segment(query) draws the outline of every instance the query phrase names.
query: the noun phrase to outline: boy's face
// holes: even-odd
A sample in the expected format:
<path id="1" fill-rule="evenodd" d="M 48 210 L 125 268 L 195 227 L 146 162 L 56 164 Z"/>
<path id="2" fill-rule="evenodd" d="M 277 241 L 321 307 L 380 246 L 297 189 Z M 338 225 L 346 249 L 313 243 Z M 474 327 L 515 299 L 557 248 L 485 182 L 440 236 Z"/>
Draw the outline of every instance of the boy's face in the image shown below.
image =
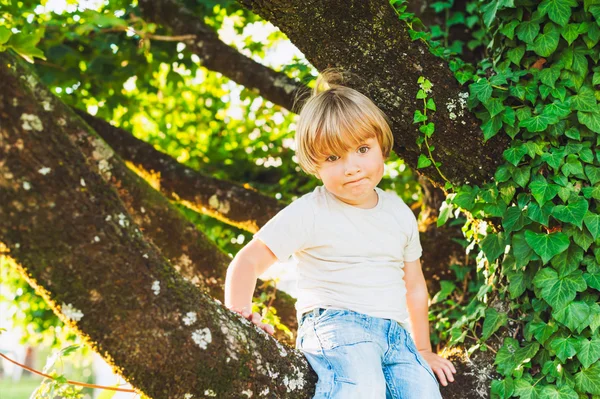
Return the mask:
<path id="1" fill-rule="evenodd" d="M 344 202 L 362 208 L 373 208 L 377 203 L 377 195 L 374 189 L 381 181 L 384 171 L 384 159 L 381 148 L 376 138 L 369 138 L 352 148 L 344 154 L 332 154 L 320 163 L 317 172 L 317 177 L 321 180 L 328 191 Z"/>

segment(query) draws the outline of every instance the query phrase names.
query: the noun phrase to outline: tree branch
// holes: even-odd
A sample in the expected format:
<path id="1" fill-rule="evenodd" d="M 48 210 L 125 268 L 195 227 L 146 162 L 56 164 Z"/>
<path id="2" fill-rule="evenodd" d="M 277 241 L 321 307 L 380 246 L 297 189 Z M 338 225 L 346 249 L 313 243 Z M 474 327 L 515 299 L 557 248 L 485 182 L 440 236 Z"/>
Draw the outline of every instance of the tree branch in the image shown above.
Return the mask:
<path id="1" fill-rule="evenodd" d="M 170 29 L 177 35 L 193 34 L 197 38 L 183 41 L 188 45 L 192 52 L 200 58 L 203 66 L 211 70 L 221 73 L 228 78 L 249 89 L 256 89 L 261 96 L 268 100 L 293 112 L 295 95 L 299 92 L 306 89 L 304 85 L 281 72 L 277 72 L 243 55 L 220 40 L 216 32 L 208 26 L 197 16 L 176 0 L 139 0 L 139 6 L 143 15 L 148 20 L 162 25 Z"/>

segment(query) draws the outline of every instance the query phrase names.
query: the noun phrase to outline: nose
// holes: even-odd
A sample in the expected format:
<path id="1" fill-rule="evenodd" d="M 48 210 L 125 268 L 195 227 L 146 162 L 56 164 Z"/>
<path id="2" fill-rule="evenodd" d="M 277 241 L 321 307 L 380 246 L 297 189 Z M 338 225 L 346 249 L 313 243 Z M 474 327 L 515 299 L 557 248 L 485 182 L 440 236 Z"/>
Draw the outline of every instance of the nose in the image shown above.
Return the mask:
<path id="1" fill-rule="evenodd" d="M 356 160 L 349 156 L 345 163 L 344 168 L 345 166 L 345 174 L 346 176 L 350 176 L 360 172 L 360 168 Z"/>

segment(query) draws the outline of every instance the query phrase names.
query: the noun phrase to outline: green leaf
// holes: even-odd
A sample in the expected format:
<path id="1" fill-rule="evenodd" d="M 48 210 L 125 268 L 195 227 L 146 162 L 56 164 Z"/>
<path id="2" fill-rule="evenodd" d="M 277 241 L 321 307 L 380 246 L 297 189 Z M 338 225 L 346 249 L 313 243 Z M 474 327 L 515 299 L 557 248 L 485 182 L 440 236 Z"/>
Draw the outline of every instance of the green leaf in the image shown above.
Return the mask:
<path id="1" fill-rule="evenodd" d="M 494 262 L 498 257 L 504 253 L 507 245 L 504 232 L 497 233 L 499 234 L 492 233 L 488 234 L 481 242 L 481 247 L 487 258 L 489 262 Z"/>
<path id="2" fill-rule="evenodd" d="M 579 342 L 579 346 L 577 350 L 577 357 L 585 369 L 587 368 L 600 359 L 600 337 L 594 336 L 591 340 L 583 339 Z"/>
<path id="3" fill-rule="evenodd" d="M 539 398 L 548 399 L 579 399 L 578 395 L 571 387 L 567 385 L 563 385 L 559 387 L 552 385 L 543 386 L 542 391 Z"/>
<path id="4" fill-rule="evenodd" d="M 554 309 L 564 308 L 570 302 L 574 300 L 576 293 L 585 290 L 587 286 L 580 270 L 574 271 L 561 277 L 554 269 L 547 267 L 539 270 L 534 277 L 533 284 L 541 290 L 544 300 L 550 304 Z"/>
<path id="5" fill-rule="evenodd" d="M 579 122 L 583 124 L 591 130 L 596 133 L 600 133 L 600 112 L 596 111 L 597 112 L 585 112 L 577 111 L 577 115 Z"/>
<path id="6" fill-rule="evenodd" d="M 596 240 L 600 234 L 600 215 L 598 215 L 589 211 L 588 211 L 583 218 L 583 222 L 588 229 L 592 235 L 595 241 Z"/>
<path id="7" fill-rule="evenodd" d="M 569 24 L 563 28 L 561 33 L 562 37 L 566 40 L 569 45 L 570 46 L 574 40 L 576 40 L 579 35 L 579 24 L 573 23 L 574 24 Z"/>
<path id="8" fill-rule="evenodd" d="M 586 165 L 584 169 L 585 169 L 585 173 L 589 180 L 592 185 L 594 185 L 600 181 L 600 168 L 595 166 L 590 165 Z"/>
<path id="9" fill-rule="evenodd" d="M 564 363 L 568 359 L 575 355 L 577 352 L 576 347 L 577 343 L 577 339 L 570 336 L 566 336 L 560 335 L 553 338 L 549 343 L 550 348 L 555 352 L 557 357 Z"/>
<path id="10" fill-rule="evenodd" d="M 545 264 L 554 256 L 566 250 L 569 246 L 569 238 L 563 233 L 559 232 L 551 233 L 552 234 L 537 233 L 527 230 L 525 233 L 525 239 L 528 244 L 542 259 Z"/>
<path id="11" fill-rule="evenodd" d="M 545 203 L 541 208 L 537 202 L 532 202 L 528 207 L 528 211 L 527 215 L 530 219 L 543 225 L 548 227 L 549 221 L 549 217 L 554 206 L 553 204 L 549 202 Z"/>
<path id="12" fill-rule="evenodd" d="M 500 313 L 495 309 L 490 307 L 486 309 L 485 314 L 484 322 L 483 324 L 482 339 L 486 340 L 495 332 L 502 326 L 506 324 L 507 320 L 507 314 L 504 312 Z"/>
<path id="13" fill-rule="evenodd" d="M 558 205 L 553 209 L 552 214 L 557 220 L 562 221 L 567 223 L 571 223 L 575 225 L 581 229 L 582 227 L 584 217 L 588 210 L 589 205 L 588 201 L 581 197 L 577 197 L 577 199 L 569 202 L 566 206 L 564 205 Z"/>
<path id="14" fill-rule="evenodd" d="M 501 398 L 511 398 L 514 391 L 514 382 L 512 378 L 508 377 L 502 380 L 493 380 L 491 384 L 491 390 L 492 398 L 498 397 Z"/>
<path id="15" fill-rule="evenodd" d="M 527 331 L 533 335 L 540 344 L 544 345 L 545 342 L 558 330 L 558 326 L 551 320 L 548 324 L 543 321 L 539 320 L 540 321 L 533 321 L 526 325 Z"/>
<path id="16" fill-rule="evenodd" d="M 518 185 L 524 188 L 526 187 L 529 182 L 530 178 L 530 174 L 531 168 L 530 166 L 524 166 L 515 169 L 513 178 Z"/>
<path id="17" fill-rule="evenodd" d="M 529 185 L 533 196 L 540 205 L 542 205 L 551 200 L 558 194 L 558 187 L 556 184 L 548 183 L 546 179 L 543 176 L 537 175 L 532 179 L 532 181 Z"/>
<path id="18" fill-rule="evenodd" d="M 503 153 L 504 158 L 514 166 L 518 166 L 518 165 L 525 154 L 527 154 L 527 149 L 523 144 L 515 145 L 513 143 L 513 146 L 505 150 Z"/>
<path id="19" fill-rule="evenodd" d="M 418 123 L 423 122 L 427 120 L 427 116 L 423 114 L 420 110 L 415 110 L 414 115 L 413 123 Z"/>
<path id="20" fill-rule="evenodd" d="M 433 123 L 431 122 L 428 123 L 419 127 L 419 130 L 423 133 L 429 138 L 431 137 L 435 130 L 435 127 Z"/>
<path id="21" fill-rule="evenodd" d="M 555 24 L 551 23 L 547 23 L 544 27 L 543 33 L 538 35 L 535 39 L 532 48 L 538 55 L 543 57 L 547 57 L 551 55 L 556 51 L 560 37 L 560 33 Z"/>
<path id="22" fill-rule="evenodd" d="M 423 99 L 427 97 L 427 96 L 426 92 L 422 89 L 419 89 L 419 90 L 416 96 L 417 99 Z"/>
<path id="23" fill-rule="evenodd" d="M 517 206 L 508 207 L 504 215 L 502 223 L 504 228 L 504 233 L 509 233 L 513 231 L 517 231 L 522 229 L 528 221 L 526 217 L 524 212 Z"/>
<path id="24" fill-rule="evenodd" d="M 507 55 L 508 59 L 516 65 L 519 66 L 522 58 L 525 53 L 525 46 L 521 45 L 511 49 L 507 52 Z"/>
<path id="25" fill-rule="evenodd" d="M 426 106 L 427 109 L 434 111 L 436 111 L 436 107 L 433 99 L 431 98 L 430 97 L 427 101 Z"/>
<path id="26" fill-rule="evenodd" d="M 498 115 L 491 118 L 486 122 L 481 125 L 482 130 L 484 134 L 484 141 L 487 141 L 498 133 L 502 126 L 502 115 Z"/>
<path id="27" fill-rule="evenodd" d="M 419 156 L 417 169 L 418 168 L 424 168 L 430 166 L 432 163 L 432 161 L 423 154 L 420 154 Z"/>
<path id="28" fill-rule="evenodd" d="M 556 80 L 560 77 L 560 69 L 559 67 L 551 66 L 553 67 L 545 68 L 539 72 L 539 77 L 540 79 L 544 84 L 553 88 L 555 88 L 555 84 Z"/>
<path id="29" fill-rule="evenodd" d="M 578 94 L 571 97 L 571 109 L 580 111 L 589 112 L 595 112 L 598 110 L 597 103 L 594 93 L 593 89 L 589 87 L 584 85 L 579 90 Z"/>
<path id="30" fill-rule="evenodd" d="M 573 0 L 543 0 L 538 7 L 538 11 L 540 12 L 540 16 L 548 15 L 551 20 L 561 26 L 563 26 L 567 24 L 571 15 L 571 7 L 577 6 L 577 2 Z"/>
<path id="31" fill-rule="evenodd" d="M 515 394 L 521 399 L 539 399 L 539 393 L 542 387 L 530 385 L 531 383 L 523 379 L 518 379 L 515 383 Z"/>
<path id="32" fill-rule="evenodd" d="M 500 113 L 504 110 L 504 105 L 502 104 L 502 100 L 498 98 L 491 98 L 486 101 L 483 104 L 489 112 L 490 113 L 490 117 L 494 117 Z"/>
<path id="33" fill-rule="evenodd" d="M 491 97 L 492 91 L 492 87 L 490 83 L 485 78 L 480 78 L 477 82 L 469 85 L 471 97 L 475 97 L 479 99 L 483 104 Z"/>
<path id="34" fill-rule="evenodd" d="M 554 257 L 550 262 L 559 273 L 561 275 L 567 274 L 575 270 L 579 269 L 580 264 L 583 259 L 583 251 L 580 247 L 574 246 L 570 246 L 567 250 Z"/>
<path id="35" fill-rule="evenodd" d="M 576 331 L 580 333 L 590 324 L 590 315 L 591 311 L 590 307 L 587 303 L 580 301 L 574 301 L 552 312 L 552 316 L 561 323 L 569 328 L 572 332 Z"/>
<path id="36" fill-rule="evenodd" d="M 40 58 L 45 60 L 46 59 L 42 51 L 36 47 L 43 34 L 43 31 L 39 31 L 32 34 L 31 33 L 21 32 L 12 35 L 6 44 L 6 46 L 12 48 L 21 55 L 31 59 L 34 57 Z"/>
<path id="37" fill-rule="evenodd" d="M 600 362 L 597 362 L 588 368 L 583 368 L 579 373 L 575 374 L 575 379 L 576 387 L 579 391 L 584 392 L 590 393 L 596 395 L 600 395 Z"/>
<path id="38" fill-rule="evenodd" d="M 2 45 L 6 43 L 9 39 L 11 37 L 12 33 L 9 29 L 3 26 L 0 26 L 0 45 Z"/>
<path id="39" fill-rule="evenodd" d="M 574 175 L 581 178 L 585 178 L 583 171 L 583 166 L 580 161 L 578 156 L 570 153 L 567 157 L 565 164 L 561 168 L 561 170 L 565 176 Z"/>
<path id="40" fill-rule="evenodd" d="M 518 38 L 528 44 L 533 44 L 533 42 L 540 30 L 540 24 L 533 20 L 525 21 L 520 24 L 516 29 L 516 33 Z"/>
<path id="41" fill-rule="evenodd" d="M 519 127 L 524 127 L 530 132 L 537 132 L 544 131 L 548 126 L 550 124 L 556 123 L 558 120 L 558 118 L 542 114 L 540 114 L 521 121 L 519 123 Z"/>

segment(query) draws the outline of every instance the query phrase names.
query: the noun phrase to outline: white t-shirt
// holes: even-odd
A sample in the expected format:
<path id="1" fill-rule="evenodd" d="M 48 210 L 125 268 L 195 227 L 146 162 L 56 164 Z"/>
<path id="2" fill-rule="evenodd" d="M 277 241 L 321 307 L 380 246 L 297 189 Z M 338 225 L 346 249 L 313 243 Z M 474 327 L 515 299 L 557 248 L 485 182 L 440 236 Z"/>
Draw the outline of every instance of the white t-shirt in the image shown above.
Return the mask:
<path id="1" fill-rule="evenodd" d="M 280 261 L 285 261 L 292 255 L 297 262 L 298 294 L 296 309 L 299 315 L 316 307 L 347 309 L 377 317 L 396 320 L 411 332 L 409 317 L 406 305 L 406 289 L 403 277 L 404 262 L 417 260 L 422 253 L 416 219 L 411 210 L 396 193 L 375 188 L 379 198 L 376 207 L 365 209 L 346 204 L 331 193 L 323 186 L 318 186 L 314 191 L 299 198 L 282 210 L 258 231 L 254 236 L 264 242 Z"/>

